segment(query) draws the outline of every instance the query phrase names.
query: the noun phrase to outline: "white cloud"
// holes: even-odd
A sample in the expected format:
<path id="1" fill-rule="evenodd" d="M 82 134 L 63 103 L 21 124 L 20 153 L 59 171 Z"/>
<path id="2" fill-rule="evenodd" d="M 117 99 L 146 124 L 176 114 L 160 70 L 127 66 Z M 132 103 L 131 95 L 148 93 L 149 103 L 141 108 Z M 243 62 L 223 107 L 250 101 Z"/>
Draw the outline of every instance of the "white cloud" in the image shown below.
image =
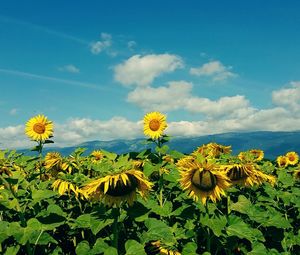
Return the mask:
<path id="1" fill-rule="evenodd" d="M 143 56 L 139 55 L 135 55 L 128 59 L 122 63 L 114 67 L 114 73 L 115 80 L 119 82 L 124 85 L 129 85 L 146 86 L 152 83 L 153 80 L 161 74 L 171 72 L 179 68 L 183 68 L 183 63 L 182 59 L 178 56 L 169 54 L 159 54 L 157 55 L 153 54 Z"/>
<path id="2" fill-rule="evenodd" d="M 291 110 L 297 113 L 300 113 L 300 82 L 291 82 L 289 88 L 285 88 L 278 90 L 272 92 L 272 100 L 275 105 L 286 107 Z"/>
<path id="3" fill-rule="evenodd" d="M 173 81 L 168 83 L 168 86 L 162 86 L 155 88 L 149 86 L 147 87 L 138 87 L 128 94 L 127 101 L 136 105 L 146 111 L 152 111 L 156 110 L 163 111 L 171 111 L 181 109 L 183 109 L 193 113 L 202 113 L 209 117 L 217 117 L 240 116 L 247 114 L 252 110 L 249 107 L 249 101 L 244 96 L 238 95 L 230 97 L 222 97 L 214 101 L 207 98 L 196 97 L 192 93 L 193 84 L 185 81 Z"/>
<path id="4" fill-rule="evenodd" d="M 132 139 L 138 136 L 142 136 L 142 122 L 134 122 L 130 121 L 125 118 L 121 117 L 113 117 L 112 119 L 104 121 L 102 120 L 94 120 L 86 118 L 81 119 L 77 118 L 76 119 L 72 119 L 63 124 L 57 124 L 55 132 L 55 140 L 57 145 L 62 146 L 78 144 L 84 142 L 94 140 L 104 140 L 125 139 Z"/>
<path id="5" fill-rule="evenodd" d="M 101 33 L 101 40 L 94 42 L 91 43 L 90 48 L 91 52 L 96 55 L 100 54 L 103 51 L 109 48 L 112 44 L 112 36 L 109 34 L 105 33 Z"/>
<path id="6" fill-rule="evenodd" d="M 137 44 L 136 42 L 132 40 L 133 41 L 128 41 L 127 44 L 128 49 L 132 51 L 133 51 Z"/>
<path id="7" fill-rule="evenodd" d="M 67 65 L 66 65 L 58 68 L 59 71 L 64 72 L 74 73 L 78 73 L 80 72 L 79 68 L 71 64 Z"/>
<path id="8" fill-rule="evenodd" d="M 207 63 L 206 63 L 199 67 L 190 69 L 190 74 L 198 76 L 206 76 L 211 77 L 213 81 L 224 81 L 230 78 L 238 76 L 235 73 L 231 72 L 232 67 L 230 66 L 225 66 L 219 61 L 211 61 Z"/>
<path id="9" fill-rule="evenodd" d="M 128 94 L 127 101 L 135 104 L 142 108 L 146 111 L 152 111 L 156 110 L 165 111 L 169 111 L 178 109 L 184 107 L 186 102 L 186 98 L 188 98 L 192 89 L 192 84 L 185 81 L 172 81 L 174 82 L 169 82 L 167 87 L 160 87 L 156 88 L 148 87 L 143 88 L 139 87 L 134 90 Z"/>
<path id="10" fill-rule="evenodd" d="M 17 125 L 19 126 L 10 126 L 2 128 L 0 128 L 0 149 L 11 149 L 23 147 L 28 146 L 30 146 L 30 142 L 26 137 L 24 133 L 24 130 L 25 126 L 21 125 Z"/>
<path id="11" fill-rule="evenodd" d="M 186 104 L 185 109 L 192 112 L 196 112 L 203 113 L 207 116 L 220 117 L 230 114 L 234 114 L 234 112 L 238 110 L 247 108 L 249 106 L 249 102 L 245 97 L 240 95 L 235 95 L 237 96 L 227 97 L 222 97 L 215 101 L 211 100 L 207 98 L 194 97 L 188 98 Z"/>
<path id="12" fill-rule="evenodd" d="M 14 108 L 10 110 L 9 113 L 9 114 L 13 116 L 16 115 L 17 115 L 17 114 L 19 110 L 16 108 Z"/>
<path id="13" fill-rule="evenodd" d="M 188 121 L 168 122 L 168 127 L 165 133 L 174 136 L 186 136 L 188 137 L 238 131 L 255 131 L 259 130 L 272 131 L 291 131 L 299 129 L 300 125 L 300 118 L 295 118 L 291 112 L 281 107 L 275 107 L 277 108 L 259 110 L 254 108 L 246 114 L 242 118 L 230 117 L 226 119 L 219 119 L 215 118 L 197 121 Z M 131 121 L 123 117 L 115 117 L 109 120 L 95 120 L 86 118 L 80 119 L 81 118 L 71 119 L 64 123 L 55 123 L 54 138 L 55 144 L 46 146 L 66 146 L 77 145 L 83 142 L 95 140 L 134 139 L 132 138 L 144 137 L 143 132 L 143 125 L 142 120 L 138 121 Z M 0 128 L 0 149 L 30 148 L 36 144 L 32 142 L 24 135 L 24 125 L 19 125 Z"/>

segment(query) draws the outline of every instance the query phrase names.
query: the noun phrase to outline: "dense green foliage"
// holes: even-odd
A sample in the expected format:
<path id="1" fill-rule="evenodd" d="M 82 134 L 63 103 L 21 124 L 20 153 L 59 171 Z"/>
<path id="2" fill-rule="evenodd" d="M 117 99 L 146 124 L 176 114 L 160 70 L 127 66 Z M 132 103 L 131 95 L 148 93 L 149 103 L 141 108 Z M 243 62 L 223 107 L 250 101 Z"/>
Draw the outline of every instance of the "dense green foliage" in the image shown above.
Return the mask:
<path id="1" fill-rule="evenodd" d="M 92 201 L 70 189 L 66 192 L 53 191 L 52 183 L 58 178 L 67 181 L 80 188 L 93 179 L 102 171 L 103 165 L 93 162 L 90 156 L 83 156 L 84 149 L 78 149 L 63 160 L 70 167 L 58 173 L 46 169 L 44 158 L 24 156 L 13 151 L 0 152 L 0 251 L 5 254 L 99 254 L 112 255 L 116 254 L 139 255 L 151 254 L 147 248 L 151 242 L 159 240 L 165 249 L 177 251 L 184 255 L 203 254 L 300 254 L 300 182 L 294 177 L 294 173 L 300 166 L 277 167 L 276 163 L 265 159 L 257 163 L 262 171 L 277 177 L 275 186 L 265 183 L 259 186 L 248 187 L 232 186 L 226 192 L 228 196 L 216 203 L 208 202 L 205 206 L 200 202 L 195 202 L 183 192 L 179 182 L 180 176 L 175 163 L 185 155 L 171 150 L 165 145 L 156 148 L 154 152 L 148 150 L 129 154 L 126 158 L 143 162 L 141 169 L 154 185 L 146 201 L 138 196 L 133 205 L 124 204 L 120 207 L 111 208 L 99 201 Z M 106 157 L 116 158 L 121 156 L 103 151 Z M 173 159 L 168 161 L 162 160 L 162 156 L 167 154 Z"/>

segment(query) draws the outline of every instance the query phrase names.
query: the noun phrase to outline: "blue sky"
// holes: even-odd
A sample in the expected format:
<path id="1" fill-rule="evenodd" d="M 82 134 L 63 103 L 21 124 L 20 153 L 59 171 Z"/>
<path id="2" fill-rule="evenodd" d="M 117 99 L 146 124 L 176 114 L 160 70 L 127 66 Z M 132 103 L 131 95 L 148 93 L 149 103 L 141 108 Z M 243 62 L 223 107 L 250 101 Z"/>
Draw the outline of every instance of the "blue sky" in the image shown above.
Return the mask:
<path id="1" fill-rule="evenodd" d="M 143 136 L 141 119 L 146 112 L 156 110 L 167 114 L 169 126 L 166 132 L 175 136 L 196 136 L 234 131 L 263 130 L 300 130 L 300 18 L 299 13 L 300 5 L 299 1 L 236 1 L 120 1 L 11 1 L 0 2 L 0 115 L 0 147 L 25 147 L 29 144 L 23 133 L 24 123 L 32 116 L 42 113 L 55 122 L 55 143 L 61 147 L 89 140 L 110 140 L 116 138 L 133 138 Z"/>

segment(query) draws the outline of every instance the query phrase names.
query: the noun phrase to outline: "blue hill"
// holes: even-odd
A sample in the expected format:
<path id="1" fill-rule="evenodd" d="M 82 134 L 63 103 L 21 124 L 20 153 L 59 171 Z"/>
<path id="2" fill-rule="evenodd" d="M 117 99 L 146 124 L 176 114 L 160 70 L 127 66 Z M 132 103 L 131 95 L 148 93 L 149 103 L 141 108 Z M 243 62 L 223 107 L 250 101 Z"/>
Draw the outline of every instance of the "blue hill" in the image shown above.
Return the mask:
<path id="1" fill-rule="evenodd" d="M 196 149 L 197 147 L 210 142 L 214 142 L 226 145 L 232 145 L 233 154 L 237 154 L 238 152 L 250 149 L 260 149 L 264 150 L 266 159 L 275 159 L 278 155 L 282 155 L 289 151 L 295 151 L 300 153 L 300 131 L 290 132 L 278 132 L 260 131 L 258 132 L 254 132 L 234 133 L 236 132 L 187 138 L 188 137 L 174 137 L 167 143 L 171 150 L 177 150 L 183 153 L 189 153 Z M 74 151 L 77 147 L 87 148 L 86 153 L 89 153 L 94 150 L 102 149 L 120 154 L 135 151 L 141 151 L 151 146 L 144 143 L 146 139 L 123 140 L 118 138 L 118 140 L 108 141 L 92 141 L 83 143 L 76 146 L 61 148 L 45 148 L 45 152 L 54 150 L 58 151 L 64 155 L 68 155 Z"/>

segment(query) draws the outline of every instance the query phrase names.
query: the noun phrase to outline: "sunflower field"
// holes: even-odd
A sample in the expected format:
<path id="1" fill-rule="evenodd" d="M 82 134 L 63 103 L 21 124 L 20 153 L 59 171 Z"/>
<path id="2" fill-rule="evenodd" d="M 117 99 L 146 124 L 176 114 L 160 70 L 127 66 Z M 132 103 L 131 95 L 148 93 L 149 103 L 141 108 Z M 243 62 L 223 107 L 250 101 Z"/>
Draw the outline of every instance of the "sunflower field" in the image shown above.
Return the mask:
<path id="1" fill-rule="evenodd" d="M 104 150 L 97 150 L 88 155 L 83 148 L 77 148 L 70 156 L 63 156 L 56 152 L 43 153 L 43 148 L 54 141 L 54 124 L 43 115 L 35 116 L 26 123 L 25 132 L 37 145 L 31 150 L 36 152 L 35 156 L 30 156 L 11 151 L 0 151 L 0 253 L 8 255 L 19 254 L 69 254 L 140 255 L 163 254 L 167 255 L 224 254 L 247 254 L 251 255 L 280 254 L 300 254 L 300 169 L 298 153 L 292 151 L 279 155 L 275 161 L 264 159 L 264 152 L 256 148 L 233 155 L 230 146 L 213 143 L 201 145 L 188 155 L 169 149 L 168 142 L 171 138 L 164 133 L 167 126 L 166 117 L 157 111 L 144 115 L 144 133 L 150 148 L 154 143 L 156 148 L 120 155 Z"/>

